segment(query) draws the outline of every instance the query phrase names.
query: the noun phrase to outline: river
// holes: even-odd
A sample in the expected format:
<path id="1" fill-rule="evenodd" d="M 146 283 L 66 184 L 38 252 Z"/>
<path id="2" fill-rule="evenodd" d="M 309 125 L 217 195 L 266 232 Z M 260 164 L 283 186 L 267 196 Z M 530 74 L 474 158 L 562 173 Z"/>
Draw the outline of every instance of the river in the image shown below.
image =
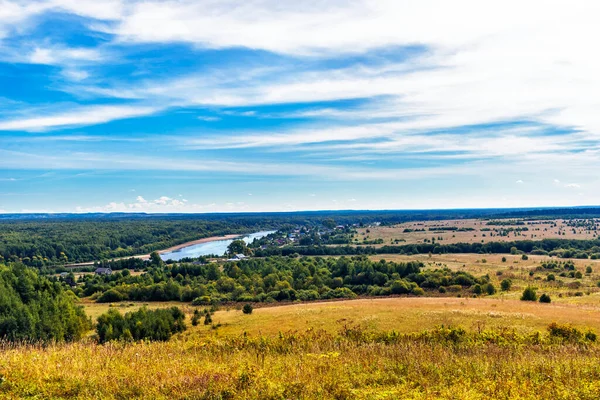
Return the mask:
<path id="1" fill-rule="evenodd" d="M 227 251 L 227 247 L 236 239 L 228 239 L 226 240 L 218 240 L 192 245 L 170 252 L 161 254 L 160 257 L 165 261 L 170 259 L 176 261 L 178 261 L 184 258 L 194 258 L 207 255 L 222 255 Z M 247 243 L 251 243 L 255 239 L 259 239 L 277 231 L 263 231 L 250 234 L 241 238 Z"/>

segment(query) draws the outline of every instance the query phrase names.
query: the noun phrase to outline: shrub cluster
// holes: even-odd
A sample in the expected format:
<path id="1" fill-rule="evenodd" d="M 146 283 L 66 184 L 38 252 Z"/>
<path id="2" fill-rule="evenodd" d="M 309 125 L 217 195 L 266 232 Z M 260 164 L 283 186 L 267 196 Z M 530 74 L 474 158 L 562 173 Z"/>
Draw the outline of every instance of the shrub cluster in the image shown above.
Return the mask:
<path id="1" fill-rule="evenodd" d="M 149 310 L 148 308 L 142 307 L 138 311 L 130 312 L 123 315 L 116 309 L 112 309 L 98 318 L 96 330 L 100 344 L 113 340 L 135 341 L 144 339 L 160 341 L 167 341 L 173 334 L 184 331 L 186 328 L 184 321 L 185 315 L 179 308 L 175 307 L 164 309 Z"/>

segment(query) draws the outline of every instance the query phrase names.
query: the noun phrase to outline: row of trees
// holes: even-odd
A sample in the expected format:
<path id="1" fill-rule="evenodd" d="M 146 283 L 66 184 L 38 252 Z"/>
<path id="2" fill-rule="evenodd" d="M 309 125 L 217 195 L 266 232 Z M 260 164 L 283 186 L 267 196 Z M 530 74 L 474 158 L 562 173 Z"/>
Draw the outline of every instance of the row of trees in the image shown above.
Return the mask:
<path id="1" fill-rule="evenodd" d="M 168 341 L 173 334 L 182 332 L 186 329 L 185 322 L 185 314 L 177 307 L 173 307 L 166 309 L 162 309 L 150 310 L 145 307 L 141 307 L 138 311 L 129 312 L 124 315 L 115 309 L 111 309 L 106 313 L 100 316 L 97 321 L 96 330 L 99 342 L 103 343 L 114 340 L 136 341 L 143 340 Z"/>
<path id="2" fill-rule="evenodd" d="M 379 247 L 367 246 L 298 246 L 272 247 L 255 250 L 255 256 L 262 257 L 279 255 L 287 256 L 296 254 L 310 256 L 370 255 L 379 254 L 437 254 L 456 253 L 503 254 L 528 253 L 542 255 L 550 255 L 565 258 L 600 258 L 600 240 L 543 239 L 539 241 L 528 240 L 505 242 L 467 243 L 446 244 L 432 243 L 411 244 L 403 245 L 387 245 Z"/>
<path id="3" fill-rule="evenodd" d="M 143 275 L 133 276 L 127 270 L 108 276 L 85 276 L 75 290 L 81 296 L 93 296 L 100 302 L 113 302 L 125 300 L 150 301 L 194 301 L 199 304 L 234 301 L 241 302 L 265 302 L 291 300 L 313 300 L 335 298 L 351 298 L 360 295 L 382 296 L 398 294 L 422 295 L 424 290 L 460 290 L 477 285 L 486 285 L 489 281 L 488 277 L 477 278 L 467 273 L 452 271 L 448 269 L 422 270 L 423 264 L 419 262 L 404 262 L 372 261 L 363 255 L 354 257 L 320 258 L 271 257 L 218 264 L 195 265 L 185 263 L 150 267 Z"/>

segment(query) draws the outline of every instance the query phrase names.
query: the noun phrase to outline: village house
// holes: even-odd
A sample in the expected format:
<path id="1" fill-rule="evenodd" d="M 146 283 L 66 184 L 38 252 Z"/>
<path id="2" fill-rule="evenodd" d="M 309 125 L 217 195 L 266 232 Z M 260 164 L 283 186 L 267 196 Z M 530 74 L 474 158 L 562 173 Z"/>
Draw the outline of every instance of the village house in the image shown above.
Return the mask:
<path id="1" fill-rule="evenodd" d="M 111 275 L 112 273 L 112 269 L 110 268 L 98 268 L 95 270 L 95 274 L 98 275 Z"/>

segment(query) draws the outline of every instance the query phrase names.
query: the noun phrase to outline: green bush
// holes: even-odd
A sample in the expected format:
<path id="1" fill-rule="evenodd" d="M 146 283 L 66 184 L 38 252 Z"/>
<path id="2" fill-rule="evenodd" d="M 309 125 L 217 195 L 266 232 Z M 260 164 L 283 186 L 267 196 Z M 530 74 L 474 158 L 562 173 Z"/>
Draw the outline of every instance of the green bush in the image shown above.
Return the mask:
<path id="1" fill-rule="evenodd" d="M 484 286 L 484 288 L 485 292 L 489 295 L 494 295 L 496 292 L 496 287 L 491 283 L 489 283 Z"/>
<path id="2" fill-rule="evenodd" d="M 521 297 L 521 300 L 524 301 L 537 301 L 537 295 L 535 289 L 531 287 L 527 287 L 524 291 Z"/>
<path id="3" fill-rule="evenodd" d="M 550 296 L 544 293 L 540 296 L 539 301 L 541 303 L 551 303 L 551 299 Z"/>
<path id="4" fill-rule="evenodd" d="M 245 314 L 252 314 L 253 310 L 253 308 L 251 304 L 248 303 L 243 306 L 242 311 Z"/>
<path id="5" fill-rule="evenodd" d="M 122 294 L 114 289 L 110 289 L 102 294 L 97 300 L 98 303 L 108 303 L 119 302 L 127 299 L 122 295 Z"/>
<path id="6" fill-rule="evenodd" d="M 504 291 L 509 291 L 512 286 L 512 281 L 509 279 L 503 279 L 501 283 L 501 290 Z"/>

